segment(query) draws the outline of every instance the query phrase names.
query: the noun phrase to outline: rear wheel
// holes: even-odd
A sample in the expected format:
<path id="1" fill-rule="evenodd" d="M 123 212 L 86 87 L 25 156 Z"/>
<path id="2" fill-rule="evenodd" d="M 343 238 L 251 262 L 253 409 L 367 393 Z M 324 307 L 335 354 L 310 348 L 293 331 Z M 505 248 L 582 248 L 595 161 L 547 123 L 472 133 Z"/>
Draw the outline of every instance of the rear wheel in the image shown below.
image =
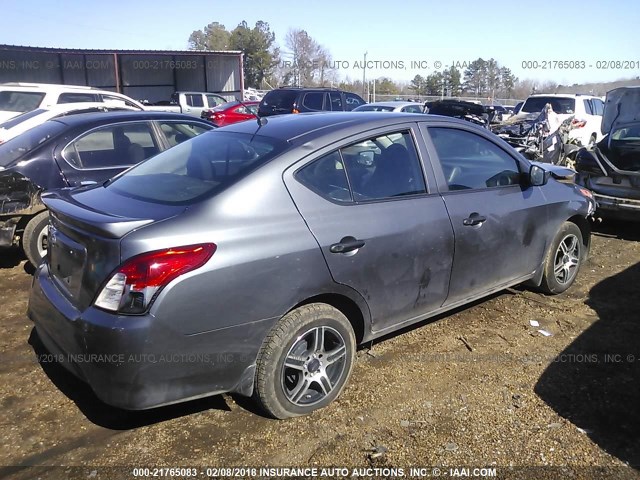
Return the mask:
<path id="1" fill-rule="evenodd" d="M 254 398 L 269 415 L 281 419 L 308 414 L 327 405 L 337 398 L 345 387 L 353 366 L 356 345 L 354 332 L 347 318 L 338 310 L 326 304 L 314 303 L 295 309 L 283 317 L 274 327 L 265 340 L 258 357 L 256 369 Z"/>
<path id="2" fill-rule="evenodd" d="M 563 292 L 571 286 L 575 279 L 581 265 L 584 254 L 584 247 L 582 234 L 579 228 L 576 224 L 569 222 L 565 222 L 560 229 L 553 242 L 545 260 L 543 277 L 541 287 L 544 292 L 550 294 L 558 294 Z"/>
<path id="3" fill-rule="evenodd" d="M 23 233 L 22 240 L 22 246 L 27 258 L 33 266 L 38 266 L 46 255 L 48 244 L 48 234 L 49 212 L 44 211 L 32 218 L 27 225 Z"/>

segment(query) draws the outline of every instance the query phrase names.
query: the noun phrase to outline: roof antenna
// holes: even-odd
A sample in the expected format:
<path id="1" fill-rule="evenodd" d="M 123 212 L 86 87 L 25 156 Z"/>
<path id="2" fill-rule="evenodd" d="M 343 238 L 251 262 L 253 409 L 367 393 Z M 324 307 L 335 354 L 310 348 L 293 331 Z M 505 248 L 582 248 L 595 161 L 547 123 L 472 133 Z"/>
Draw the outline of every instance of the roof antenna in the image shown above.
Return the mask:
<path id="1" fill-rule="evenodd" d="M 248 112 L 249 112 L 257 119 L 258 125 L 258 129 L 263 126 L 267 124 L 267 122 L 268 122 L 266 117 L 261 117 L 256 113 L 255 113 L 241 100 L 237 100 L 240 104 L 246 108 Z"/>

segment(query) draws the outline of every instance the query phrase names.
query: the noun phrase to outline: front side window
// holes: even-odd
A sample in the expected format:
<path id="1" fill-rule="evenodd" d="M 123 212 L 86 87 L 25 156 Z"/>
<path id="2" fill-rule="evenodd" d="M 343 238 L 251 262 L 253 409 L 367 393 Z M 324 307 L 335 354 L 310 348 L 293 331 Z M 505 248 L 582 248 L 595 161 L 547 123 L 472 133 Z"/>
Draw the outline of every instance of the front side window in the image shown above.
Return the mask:
<path id="1" fill-rule="evenodd" d="M 449 190 L 481 189 L 514 185 L 518 185 L 521 177 L 517 161 L 495 144 L 482 136 L 463 130 L 448 128 L 429 128 L 428 130 L 438 156 Z"/>
<path id="2" fill-rule="evenodd" d="M 185 95 L 186 99 L 186 102 L 188 106 L 197 107 L 204 107 L 204 102 L 201 94 L 187 94 Z"/>
<path id="3" fill-rule="evenodd" d="M 145 122 L 105 126 L 91 131 L 75 140 L 65 147 L 62 155 L 69 164 L 78 169 L 94 169 L 126 167 L 136 164 L 156 154 L 159 150 L 153 137 L 150 124 Z"/>
<path id="4" fill-rule="evenodd" d="M 347 146 L 304 167 L 296 174 L 296 178 L 315 192 L 329 199 L 344 202 L 363 202 L 407 196 L 426 193 L 426 186 L 413 140 L 409 132 L 396 132 L 372 138 Z"/>
<path id="5" fill-rule="evenodd" d="M 344 111 L 343 107 L 341 94 L 338 92 L 330 92 L 329 95 L 330 96 L 331 108 L 332 111 Z"/>
<path id="6" fill-rule="evenodd" d="M 229 102 L 227 100 L 219 96 L 215 95 L 206 95 L 208 107 L 212 108 L 215 107 L 222 105 Z"/>
<path id="7" fill-rule="evenodd" d="M 345 106 L 345 110 L 350 111 L 357 107 L 366 103 L 362 98 L 355 94 L 347 92 L 345 92 L 345 100 L 346 104 Z"/>
<path id="8" fill-rule="evenodd" d="M 594 115 L 595 113 L 592 108 L 592 105 L 591 100 L 585 99 L 583 101 L 584 105 L 585 113 L 589 115 Z"/>

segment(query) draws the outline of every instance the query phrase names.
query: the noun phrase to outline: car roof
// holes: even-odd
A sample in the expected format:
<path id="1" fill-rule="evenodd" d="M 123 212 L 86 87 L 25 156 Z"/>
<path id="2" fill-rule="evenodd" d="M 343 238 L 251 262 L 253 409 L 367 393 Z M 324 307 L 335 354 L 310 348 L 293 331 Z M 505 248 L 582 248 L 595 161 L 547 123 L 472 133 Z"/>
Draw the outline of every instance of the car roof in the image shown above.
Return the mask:
<path id="1" fill-rule="evenodd" d="M 68 116 L 56 118 L 48 121 L 55 121 L 71 127 L 78 126 L 83 124 L 116 122 L 123 121 L 148 120 L 189 120 L 207 124 L 209 123 L 196 117 L 184 114 L 168 112 L 154 111 L 109 111 L 107 112 L 96 112 L 76 114 Z"/>
<path id="2" fill-rule="evenodd" d="M 380 102 L 374 102 L 366 104 L 366 105 L 371 106 L 387 106 L 396 108 L 399 107 L 410 105 L 416 105 L 421 107 L 422 105 L 423 104 L 417 102 L 403 101 L 382 101 Z"/>
<path id="3" fill-rule="evenodd" d="M 253 134 L 267 136 L 294 143 L 303 143 L 342 129 L 349 136 L 348 130 L 352 128 L 360 132 L 377 128 L 413 122 L 445 122 L 459 125 L 470 126 L 469 122 L 448 117 L 418 113 L 384 112 L 315 112 L 309 113 L 278 115 L 261 119 L 265 123 L 260 127 L 257 121 L 248 120 L 217 129 L 215 130 Z"/>
<path id="4" fill-rule="evenodd" d="M 533 94 L 528 97 L 528 98 L 537 97 L 547 97 L 570 98 L 575 98 L 579 97 L 590 98 L 600 98 L 593 95 L 580 94 L 564 93 L 566 94 L 560 93 L 551 93 L 547 94 Z"/>

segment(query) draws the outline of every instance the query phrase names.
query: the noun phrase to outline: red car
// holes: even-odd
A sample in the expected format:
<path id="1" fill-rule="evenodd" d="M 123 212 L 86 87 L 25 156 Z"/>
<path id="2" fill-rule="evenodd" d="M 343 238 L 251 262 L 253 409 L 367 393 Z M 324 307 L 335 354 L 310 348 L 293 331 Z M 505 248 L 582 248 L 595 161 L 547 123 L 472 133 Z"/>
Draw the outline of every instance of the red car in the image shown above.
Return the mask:
<path id="1" fill-rule="evenodd" d="M 212 109 L 207 109 L 202 112 L 201 117 L 211 122 L 218 127 L 220 127 L 250 119 L 256 119 L 259 102 L 246 102 L 232 101 L 218 106 Z"/>

